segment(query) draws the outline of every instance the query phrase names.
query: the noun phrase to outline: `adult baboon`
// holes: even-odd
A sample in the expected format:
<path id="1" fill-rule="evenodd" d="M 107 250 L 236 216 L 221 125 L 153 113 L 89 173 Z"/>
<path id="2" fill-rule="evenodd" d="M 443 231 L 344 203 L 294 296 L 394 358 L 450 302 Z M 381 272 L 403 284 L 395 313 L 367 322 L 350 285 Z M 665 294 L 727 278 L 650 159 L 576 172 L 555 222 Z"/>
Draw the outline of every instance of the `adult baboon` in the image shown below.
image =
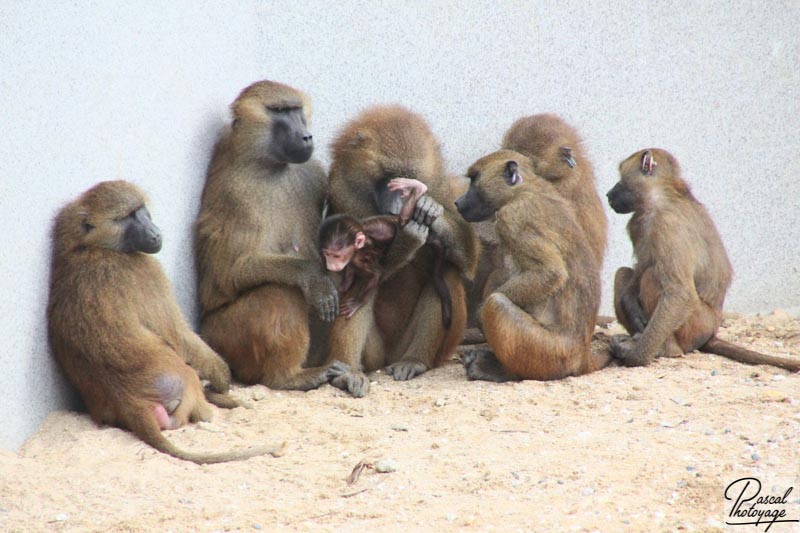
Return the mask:
<path id="1" fill-rule="evenodd" d="M 314 146 L 307 125 L 311 112 L 310 102 L 304 93 L 280 83 L 262 80 L 245 88 L 232 104 L 233 121 L 216 145 L 209 167 L 196 227 L 195 245 L 202 313 L 201 334 L 229 363 L 236 377 L 246 384 L 261 383 L 273 388 L 307 390 L 315 388 L 347 370 L 339 363 L 326 367 L 302 368 L 310 350 L 309 306 L 313 306 L 324 320 L 332 321 L 338 311 L 337 288 L 322 269 L 316 247 L 316 238 L 326 192 L 326 176 L 320 164 L 311 158 Z"/>
<path id="2" fill-rule="evenodd" d="M 477 243 L 471 228 L 455 212 L 438 143 L 422 117 L 400 106 L 377 106 L 366 111 L 347 124 L 331 145 L 333 160 L 330 172 L 330 200 L 334 212 L 364 218 L 380 214 L 398 214 L 402 204 L 399 192 L 389 190 L 388 183 L 398 177 L 417 179 L 428 187 L 427 194 L 417 201 L 417 211 L 422 220 L 435 210 L 443 213 L 431 224 L 431 230 L 443 244 L 446 252 L 446 263 L 443 274 L 452 302 L 452 321 L 450 329 L 443 327 L 440 301 L 431 276 L 435 254 L 430 246 L 424 246 L 428 233 L 428 227 L 413 220 L 400 231 L 385 256 L 386 270 L 394 273 L 380 285 L 374 304 L 375 319 L 386 349 L 383 364 L 388 364 L 387 372 L 398 380 L 408 380 L 443 362 L 463 337 L 466 319 L 463 279 L 469 279 L 474 275 L 477 258 Z M 357 349 L 346 345 L 345 350 Z"/>
<path id="3" fill-rule="evenodd" d="M 666 150 L 653 148 L 637 151 L 619 165 L 621 179 L 607 194 L 610 206 L 619 214 L 634 213 L 628 224 L 628 232 L 632 241 L 636 263 L 633 269 L 625 267 L 619 269 L 615 275 L 614 300 L 617 318 L 634 338 L 623 335 L 613 336 L 611 344 L 612 354 L 628 366 L 648 365 L 656 356 L 677 356 L 695 349 L 724 356 L 747 364 L 768 364 L 794 371 L 800 370 L 800 360 L 762 354 L 733 345 L 715 337 L 721 318 L 724 299 L 732 278 L 732 269 L 720 236 L 705 207 L 693 196 L 687 183 L 682 179 L 678 161 Z"/>
<path id="4" fill-rule="evenodd" d="M 368 392 L 369 381 L 361 371 L 375 371 L 384 364 L 383 345 L 374 317 L 374 300 L 380 282 L 393 273 L 385 269 L 385 256 L 399 232 L 415 215 L 416 202 L 427 192 L 427 186 L 415 179 L 395 178 L 387 184 L 390 191 L 399 190 L 405 202 L 398 215 L 379 215 L 360 220 L 348 215 L 334 215 L 325 219 L 320 227 L 319 246 L 329 271 L 340 273 L 339 291 L 341 296 L 340 312 L 330 331 L 328 345 L 329 359 L 341 361 L 352 368 L 352 372 L 333 379 L 331 384 L 349 392 L 356 397 L 363 397 Z M 432 273 L 433 284 L 441 301 L 443 326 L 450 328 L 452 320 L 452 303 L 448 287 L 442 275 L 446 250 L 434 233 L 429 231 L 426 243 L 435 247 L 434 269 Z M 429 227 L 442 212 L 440 208 L 436 213 L 429 211 L 417 221 Z"/>
<path id="5" fill-rule="evenodd" d="M 530 157 L 535 173 L 553 183 L 556 189 L 574 208 L 576 219 L 584 230 L 595 256 L 596 265 L 602 266 L 607 240 L 607 219 L 600 196 L 598 194 L 592 166 L 584 150 L 582 140 L 577 131 L 557 115 L 547 113 L 523 117 L 514 122 L 505 134 L 502 143 L 502 148 L 516 151 Z"/>
<path id="6" fill-rule="evenodd" d="M 522 379 L 549 380 L 588 373 L 607 365 L 608 358 L 592 359 L 591 340 L 600 299 L 600 270 L 591 247 L 574 215 L 575 207 L 559 194 L 551 183 L 536 175 L 528 158 L 514 151 L 502 150 L 479 159 L 469 168 L 470 188 L 455 204 L 465 220 L 478 223 L 494 216 L 501 267 L 491 274 L 487 291 L 489 295 L 480 312 L 482 328 L 491 349 L 475 349 L 463 357 L 468 378 L 495 381 Z"/>
<path id="7" fill-rule="evenodd" d="M 236 405 L 236 401 L 227 396 L 230 374 L 228 367 L 188 326 L 173 297 L 169 283 L 158 262 L 149 255 L 161 249 L 161 233 L 152 222 L 142 192 L 124 180 L 100 183 L 63 208 L 57 216 L 54 229 L 49 302 L 47 313 L 50 348 L 71 382 L 77 388 L 95 422 L 127 428 L 145 442 L 162 452 L 202 464 L 244 459 L 272 451 L 268 449 L 212 454 L 186 452 L 177 448 L 161 434 L 161 429 L 174 429 L 190 421 L 210 420 L 213 410 L 206 401 L 201 383 L 195 370 L 217 390 L 210 397 L 224 406 Z"/>

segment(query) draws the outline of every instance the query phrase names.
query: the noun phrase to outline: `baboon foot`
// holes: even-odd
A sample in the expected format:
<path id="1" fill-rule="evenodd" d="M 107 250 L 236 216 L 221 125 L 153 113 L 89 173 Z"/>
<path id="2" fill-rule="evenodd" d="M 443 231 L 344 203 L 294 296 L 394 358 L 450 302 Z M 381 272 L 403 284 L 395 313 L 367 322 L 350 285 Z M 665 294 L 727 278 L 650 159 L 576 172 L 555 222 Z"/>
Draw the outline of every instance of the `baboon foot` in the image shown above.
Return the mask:
<path id="1" fill-rule="evenodd" d="M 397 381 L 406 381 L 414 378 L 422 374 L 428 370 L 428 367 L 423 363 L 412 361 L 400 361 L 387 366 L 385 369 L 386 374 L 392 376 Z"/>
<path id="2" fill-rule="evenodd" d="M 353 397 L 358 398 L 364 397 L 368 393 L 370 384 L 369 380 L 365 374 L 361 372 L 349 372 L 337 376 L 330 380 L 331 385 L 344 391 L 350 393 Z"/>

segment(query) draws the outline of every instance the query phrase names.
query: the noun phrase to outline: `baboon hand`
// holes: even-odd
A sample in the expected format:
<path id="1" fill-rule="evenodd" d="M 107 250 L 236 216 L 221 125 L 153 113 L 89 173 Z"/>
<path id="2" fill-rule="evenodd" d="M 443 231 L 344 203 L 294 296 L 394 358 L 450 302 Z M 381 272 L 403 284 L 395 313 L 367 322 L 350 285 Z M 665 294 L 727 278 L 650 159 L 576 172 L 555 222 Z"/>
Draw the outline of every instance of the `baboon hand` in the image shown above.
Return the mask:
<path id="1" fill-rule="evenodd" d="M 429 232 L 429 226 L 421 224 L 412 219 L 404 228 L 404 231 L 413 238 L 414 241 L 417 241 L 419 246 L 422 246 L 426 242 Z"/>
<path id="2" fill-rule="evenodd" d="M 339 315 L 345 317 L 343 318 L 349 319 L 361 308 L 363 304 L 358 299 L 350 298 L 340 303 Z"/>
<path id="3" fill-rule="evenodd" d="M 321 319 L 330 322 L 334 320 L 339 311 L 338 293 L 335 285 L 332 279 L 326 275 L 316 274 L 309 277 L 306 283 L 301 286 L 303 293 L 307 303 L 315 307 Z"/>
<path id="4" fill-rule="evenodd" d="M 352 369 L 349 365 L 337 360 L 332 362 L 330 366 L 325 370 L 325 381 L 329 381 L 340 376 L 351 373 Z"/>
<path id="5" fill-rule="evenodd" d="M 428 195 L 421 197 L 416 204 L 413 215 L 413 220 L 425 226 L 430 226 L 436 219 L 442 215 L 443 211 L 442 205 L 434 199 Z"/>

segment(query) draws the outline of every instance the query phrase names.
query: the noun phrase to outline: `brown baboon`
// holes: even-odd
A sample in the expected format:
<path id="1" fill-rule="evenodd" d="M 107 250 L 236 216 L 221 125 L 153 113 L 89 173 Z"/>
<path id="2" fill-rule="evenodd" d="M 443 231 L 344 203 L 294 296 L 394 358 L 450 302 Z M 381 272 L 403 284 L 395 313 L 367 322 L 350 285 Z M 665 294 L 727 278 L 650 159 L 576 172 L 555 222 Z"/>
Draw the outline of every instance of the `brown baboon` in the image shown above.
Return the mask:
<path id="1" fill-rule="evenodd" d="M 732 278 L 732 269 L 720 236 L 705 207 L 693 196 L 687 183 L 682 179 L 678 161 L 667 151 L 654 148 L 637 151 L 619 165 L 621 179 L 607 194 L 610 206 L 619 214 L 634 213 L 628 224 L 628 232 L 632 241 L 636 263 L 633 269 L 625 267 L 619 269 L 615 275 L 614 300 L 617 318 L 633 337 L 619 335 L 612 338 L 611 347 L 613 355 L 629 366 L 647 365 L 657 356 L 678 356 L 696 349 L 724 356 L 747 364 L 768 364 L 794 371 L 800 370 L 800 360 L 760 354 L 718 339 L 716 333 L 721 320 L 723 302 Z"/>
<path id="2" fill-rule="evenodd" d="M 470 188 L 455 204 L 465 220 L 478 223 L 494 216 L 501 266 L 489 279 L 488 295 L 480 313 L 482 328 L 491 349 L 476 349 L 463 357 L 468 378 L 495 381 L 522 379 L 549 380 L 588 373 L 606 365 L 609 359 L 594 360 L 591 351 L 591 338 L 600 301 L 600 270 L 591 247 L 574 215 L 575 207 L 559 194 L 552 183 L 537 176 L 529 159 L 515 151 L 501 150 L 480 159 L 469 168 Z"/>
<path id="3" fill-rule="evenodd" d="M 322 222 L 319 234 L 319 247 L 329 271 L 342 273 L 339 285 L 340 301 L 340 313 L 333 325 L 329 337 L 329 359 L 340 360 L 355 370 L 349 377 L 339 377 L 331 381 L 332 385 L 339 386 L 357 397 L 363 397 L 368 391 L 369 382 L 360 370 L 370 371 L 377 370 L 382 364 L 382 343 L 374 322 L 373 302 L 379 282 L 391 273 L 384 270 L 384 260 L 386 252 L 398 233 L 412 218 L 417 201 L 427 190 L 427 186 L 415 179 L 397 178 L 389 182 L 388 187 L 390 191 L 400 191 L 405 203 L 398 215 L 376 215 L 360 221 L 348 215 L 333 215 Z M 435 246 L 436 253 L 433 282 L 441 302 L 443 326 L 450 328 L 452 320 L 452 304 L 448 287 L 443 277 L 445 249 L 430 231 L 426 242 Z M 417 221 L 429 226 L 439 214 L 428 212 L 429 219 Z M 356 313 L 366 303 L 369 309 L 360 313 L 357 320 L 352 320 Z M 347 349 L 348 346 L 363 346 L 362 350 Z"/>
<path id="4" fill-rule="evenodd" d="M 232 104 L 233 121 L 216 145 L 209 167 L 196 226 L 195 247 L 202 314 L 201 334 L 230 364 L 235 376 L 246 384 L 263 383 L 271 388 L 306 390 L 315 388 L 347 370 L 339 363 L 326 367 L 302 368 L 309 354 L 309 306 L 313 306 L 324 320 L 332 321 L 338 310 L 337 290 L 333 282 L 322 270 L 316 248 L 316 235 L 321 219 L 326 190 L 326 176 L 320 164 L 311 158 L 314 143 L 306 125 L 312 111 L 307 96 L 287 85 L 262 80 L 244 89 Z"/>
<path id="5" fill-rule="evenodd" d="M 330 201 L 334 211 L 363 219 L 374 215 L 399 213 L 402 203 L 399 192 L 390 190 L 388 184 L 394 178 L 402 177 L 420 180 L 428 187 L 427 194 L 418 200 L 414 217 L 397 235 L 385 256 L 385 271 L 391 273 L 380 285 L 374 301 L 374 317 L 386 351 L 379 364 L 386 364 L 388 373 L 398 380 L 408 380 L 443 362 L 461 341 L 465 329 L 466 313 L 463 279 L 469 279 L 474 275 L 477 259 L 477 243 L 471 228 L 456 214 L 438 142 L 421 116 L 399 106 L 378 106 L 365 111 L 344 127 L 332 144 L 332 164 L 330 174 Z M 417 220 L 430 219 L 433 213 L 442 212 L 431 225 L 430 229 L 444 246 L 446 258 L 443 274 L 452 303 L 452 322 L 450 329 L 443 327 L 440 302 L 431 273 L 437 251 L 425 245 L 429 228 Z M 339 355 L 360 350 L 357 339 L 364 339 L 362 333 L 347 341 Z"/>
<path id="6" fill-rule="evenodd" d="M 517 151 L 531 158 L 535 173 L 553 183 L 557 191 L 573 205 L 576 217 L 588 238 L 598 266 L 602 266 L 607 240 L 607 219 L 601 199 L 598 194 L 592 166 L 585 152 L 578 132 L 555 114 L 538 114 L 518 119 L 505 134 L 502 143 L 502 148 Z"/>
<path id="7" fill-rule="evenodd" d="M 273 451 L 265 449 L 215 454 L 193 453 L 178 449 L 161 434 L 161 429 L 174 429 L 190 421 L 210 420 L 213 410 L 204 398 L 203 388 L 195 370 L 218 391 L 210 396 L 226 406 L 237 403 L 225 394 L 228 390 L 230 371 L 224 361 L 190 330 L 173 297 L 169 283 L 156 259 L 150 256 L 161 249 L 161 234 L 152 222 L 142 192 L 125 181 L 101 182 L 64 208 L 58 214 L 54 227 L 48 319 L 50 348 L 71 382 L 78 390 L 95 422 L 127 428 L 149 445 L 164 453 L 202 464 L 244 459 Z"/>

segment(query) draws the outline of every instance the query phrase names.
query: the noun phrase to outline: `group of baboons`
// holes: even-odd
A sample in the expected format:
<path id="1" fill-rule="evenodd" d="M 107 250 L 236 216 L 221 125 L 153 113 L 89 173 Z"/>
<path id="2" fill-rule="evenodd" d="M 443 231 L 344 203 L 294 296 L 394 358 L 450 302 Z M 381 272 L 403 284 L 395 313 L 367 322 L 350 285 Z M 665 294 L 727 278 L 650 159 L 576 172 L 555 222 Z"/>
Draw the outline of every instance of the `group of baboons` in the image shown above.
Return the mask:
<path id="1" fill-rule="evenodd" d="M 635 267 L 618 269 L 613 287 L 616 317 L 631 335 L 613 336 L 608 353 L 592 353 L 591 340 L 598 314 L 607 222 L 591 166 L 577 132 L 556 115 L 542 114 L 519 118 L 503 136 L 502 149 L 476 160 L 464 177 L 447 174 L 437 140 L 422 117 L 400 106 L 370 107 L 347 124 L 331 144 L 332 163 L 328 174 L 312 156 L 314 145 L 308 126 L 311 108 L 307 95 L 284 84 L 264 80 L 245 88 L 231 106 L 233 118 L 214 148 L 195 226 L 195 250 L 201 318 L 199 336 L 193 332 L 179 310 L 164 272 L 152 255 L 161 248 L 161 234 L 151 220 L 143 193 L 125 181 L 101 182 L 61 209 L 55 221 L 48 320 L 50 347 L 96 422 L 125 427 L 158 450 L 199 463 L 235 460 L 272 451 L 265 447 L 219 454 L 193 453 L 177 449 L 160 432 L 212 416 L 209 403 L 228 408 L 240 405 L 228 394 L 232 374 L 240 383 L 309 391 L 327 382 L 359 398 L 369 391 L 368 372 L 382 368 L 397 380 L 409 380 L 449 359 L 466 335 L 473 344 L 460 350 L 468 379 L 499 381 L 526 379 L 551 380 L 588 373 L 606 366 L 614 357 L 625 365 L 646 365 L 656 358 L 700 349 L 754 364 L 771 364 L 797 371 L 798 361 L 751 352 L 715 338 L 732 271 L 720 237 L 705 208 L 692 195 L 674 157 L 664 150 L 646 148 L 620 163 L 620 180 L 606 196 L 614 212 L 633 214 L 628 225 L 636 259 Z"/>

